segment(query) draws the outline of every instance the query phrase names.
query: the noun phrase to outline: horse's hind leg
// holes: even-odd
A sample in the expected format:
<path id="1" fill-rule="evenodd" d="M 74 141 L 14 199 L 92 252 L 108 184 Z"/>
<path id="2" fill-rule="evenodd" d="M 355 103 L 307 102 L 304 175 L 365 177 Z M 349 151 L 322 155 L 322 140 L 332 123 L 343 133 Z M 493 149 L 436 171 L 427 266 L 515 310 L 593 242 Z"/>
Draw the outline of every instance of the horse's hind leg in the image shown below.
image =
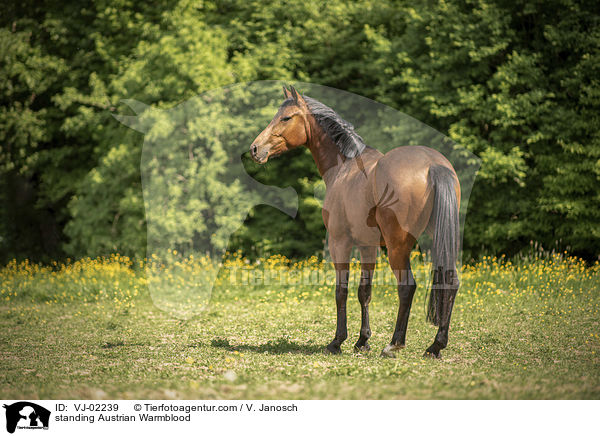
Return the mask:
<path id="1" fill-rule="evenodd" d="M 416 284 L 410 266 L 410 255 L 411 247 L 404 245 L 390 250 L 389 249 L 390 260 L 390 264 L 397 278 L 398 286 L 399 308 L 394 332 L 390 344 L 386 346 L 382 352 L 382 356 L 389 357 L 393 357 L 397 351 L 405 347 L 407 326 L 412 303 L 416 288 Z"/>
<path id="2" fill-rule="evenodd" d="M 410 253 L 415 243 L 415 238 L 409 233 L 403 230 L 395 219 L 395 216 L 389 216 L 385 217 L 386 212 L 384 210 L 379 218 L 388 218 L 382 222 L 387 224 L 386 229 L 380 224 L 388 250 L 388 254 L 391 268 L 397 280 L 398 288 L 399 306 L 396 325 L 390 344 L 386 346 L 382 352 L 382 356 L 389 357 L 394 357 L 396 352 L 405 346 L 407 326 L 412 302 L 416 288 L 416 283 L 411 270 L 410 261 Z M 394 214 L 389 209 L 388 214 Z"/>
<path id="3" fill-rule="evenodd" d="M 458 288 L 458 284 L 451 287 L 447 287 L 438 291 L 441 295 L 436 298 L 441 298 L 443 303 L 441 309 L 441 317 L 437 334 L 432 345 L 429 346 L 425 352 L 424 356 L 427 357 L 437 358 L 437 359 L 441 358 L 441 350 L 447 347 L 450 321 L 453 307 Z M 433 298 L 433 294 L 432 296 L 429 298 Z"/>
<path id="4" fill-rule="evenodd" d="M 356 351 L 369 351 L 370 347 L 368 343 L 371 333 L 369 322 L 369 313 L 368 306 L 371 299 L 371 294 L 373 274 L 376 262 L 377 247 L 364 246 L 360 247 L 361 259 L 361 277 L 358 292 L 358 297 L 361 307 L 361 324 L 360 335 L 358 340 L 354 347 Z"/>

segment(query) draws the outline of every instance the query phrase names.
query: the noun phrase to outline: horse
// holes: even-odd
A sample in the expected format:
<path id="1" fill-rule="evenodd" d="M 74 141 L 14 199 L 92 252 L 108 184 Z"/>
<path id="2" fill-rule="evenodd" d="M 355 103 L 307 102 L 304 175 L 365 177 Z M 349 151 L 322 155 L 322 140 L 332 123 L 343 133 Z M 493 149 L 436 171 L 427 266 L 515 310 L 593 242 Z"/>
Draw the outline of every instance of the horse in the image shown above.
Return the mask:
<path id="1" fill-rule="evenodd" d="M 326 187 L 322 212 L 324 224 L 328 232 L 329 251 L 336 271 L 335 297 L 337 312 L 337 326 L 334 338 L 325 350 L 332 354 L 341 354 L 341 345 L 348 337 L 346 309 L 351 249 L 356 246 L 360 252 L 361 272 L 358 293 L 361 310 L 361 325 L 359 337 L 353 349 L 358 352 L 368 352 L 370 348 L 369 304 L 378 247 L 386 246 L 390 265 L 396 279 L 399 302 L 396 325 L 390 342 L 380 355 L 393 358 L 405 346 L 407 326 L 416 284 L 410 265 L 410 254 L 419 236 L 425 232 L 433 238 L 432 252 L 433 278 L 430 288 L 426 320 L 439 328 L 434 340 L 425 352 L 426 357 L 441 358 L 441 350 L 447 347 L 451 314 L 459 284 L 456 266 L 459 250 L 459 210 L 461 190 L 457 174 L 449 161 L 439 151 L 423 146 L 405 146 L 394 148 L 385 154 L 366 145 L 353 126 L 328 106 L 310 97 L 302 95 L 293 87 L 283 89 L 285 99 L 268 125 L 251 144 L 250 155 L 256 163 L 261 164 L 292 149 L 303 146 L 308 147 Z"/>

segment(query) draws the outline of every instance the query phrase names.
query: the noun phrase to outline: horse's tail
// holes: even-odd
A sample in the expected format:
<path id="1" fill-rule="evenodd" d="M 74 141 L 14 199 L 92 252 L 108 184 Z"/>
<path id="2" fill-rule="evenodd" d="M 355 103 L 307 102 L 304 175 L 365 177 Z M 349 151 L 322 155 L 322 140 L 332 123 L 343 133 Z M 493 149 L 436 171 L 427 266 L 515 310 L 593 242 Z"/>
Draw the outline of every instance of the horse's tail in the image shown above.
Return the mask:
<path id="1" fill-rule="evenodd" d="M 431 251 L 432 255 L 433 275 L 427 311 L 427 320 L 438 327 L 442 321 L 443 315 L 449 311 L 445 310 L 451 303 L 458 288 L 458 279 L 456 269 L 456 265 L 459 249 L 459 202 L 456 187 L 457 181 L 455 173 L 449 168 L 440 165 L 430 166 L 428 178 L 434 193 L 434 200 L 432 212 L 429 224 L 433 230 L 433 246 Z"/>

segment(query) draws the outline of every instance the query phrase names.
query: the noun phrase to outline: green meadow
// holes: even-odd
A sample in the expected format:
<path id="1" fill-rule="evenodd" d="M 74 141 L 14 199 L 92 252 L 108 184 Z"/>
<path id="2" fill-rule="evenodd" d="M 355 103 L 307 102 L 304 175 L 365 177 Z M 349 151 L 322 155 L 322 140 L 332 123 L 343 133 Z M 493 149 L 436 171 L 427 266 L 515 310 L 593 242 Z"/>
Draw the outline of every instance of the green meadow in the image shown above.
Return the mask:
<path id="1" fill-rule="evenodd" d="M 426 283 L 419 283 L 409 323 L 406 348 L 394 359 L 379 357 L 379 352 L 390 340 L 397 310 L 397 299 L 394 284 L 376 282 L 371 305 L 371 353 L 359 354 L 352 351 L 360 326 L 360 307 L 356 297 L 356 276 L 351 284 L 348 307 L 349 337 L 340 356 L 324 355 L 324 346 L 333 338 L 336 312 L 333 287 L 329 283 L 315 284 L 265 283 L 249 285 L 231 282 L 226 273 L 238 267 L 250 271 L 276 270 L 285 275 L 300 275 L 322 271 L 325 277 L 332 277 L 331 266 L 314 258 L 296 264 L 276 256 L 251 265 L 238 257 L 219 265 L 194 261 L 185 263 L 192 277 L 204 274 L 209 267 L 222 269 L 210 301 L 197 315 L 183 321 L 156 307 L 150 294 L 144 264 L 117 255 L 47 266 L 12 262 L 0 270 L 0 332 L 0 394 L 3 398 L 54 399 L 127 399 L 132 398 L 179 399 L 600 399 L 600 264 L 588 265 L 576 258 L 557 255 L 512 261 L 490 258 L 462 267 L 462 284 L 454 310 L 449 345 L 440 361 L 421 358 L 436 333 L 434 327 L 425 323 Z M 412 266 L 417 273 L 428 267 L 415 257 Z M 388 266 L 382 258 L 377 274 L 384 275 Z"/>

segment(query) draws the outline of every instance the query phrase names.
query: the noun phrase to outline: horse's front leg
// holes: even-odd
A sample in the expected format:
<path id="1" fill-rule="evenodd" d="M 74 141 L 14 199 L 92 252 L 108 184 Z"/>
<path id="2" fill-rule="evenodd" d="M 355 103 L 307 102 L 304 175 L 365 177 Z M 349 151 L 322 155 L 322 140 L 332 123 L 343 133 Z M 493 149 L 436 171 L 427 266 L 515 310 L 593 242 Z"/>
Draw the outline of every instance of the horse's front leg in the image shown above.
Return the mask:
<path id="1" fill-rule="evenodd" d="M 371 299 L 372 280 L 376 261 L 377 247 L 360 247 L 361 259 L 361 276 L 358 291 L 358 297 L 361 307 L 361 324 L 360 335 L 358 340 L 354 347 L 356 351 L 370 351 L 370 346 L 367 341 L 371 336 L 371 331 L 369 321 L 369 311 L 368 306 Z"/>
<path id="2" fill-rule="evenodd" d="M 336 240 L 330 236 L 329 239 L 329 248 L 336 271 L 336 286 L 335 291 L 337 314 L 337 324 L 335 338 L 327 347 L 328 351 L 333 354 L 337 354 L 341 353 L 341 344 L 347 339 L 347 319 L 346 306 L 348 291 L 349 269 L 349 258 L 352 246 L 350 241 L 346 240 Z"/>

